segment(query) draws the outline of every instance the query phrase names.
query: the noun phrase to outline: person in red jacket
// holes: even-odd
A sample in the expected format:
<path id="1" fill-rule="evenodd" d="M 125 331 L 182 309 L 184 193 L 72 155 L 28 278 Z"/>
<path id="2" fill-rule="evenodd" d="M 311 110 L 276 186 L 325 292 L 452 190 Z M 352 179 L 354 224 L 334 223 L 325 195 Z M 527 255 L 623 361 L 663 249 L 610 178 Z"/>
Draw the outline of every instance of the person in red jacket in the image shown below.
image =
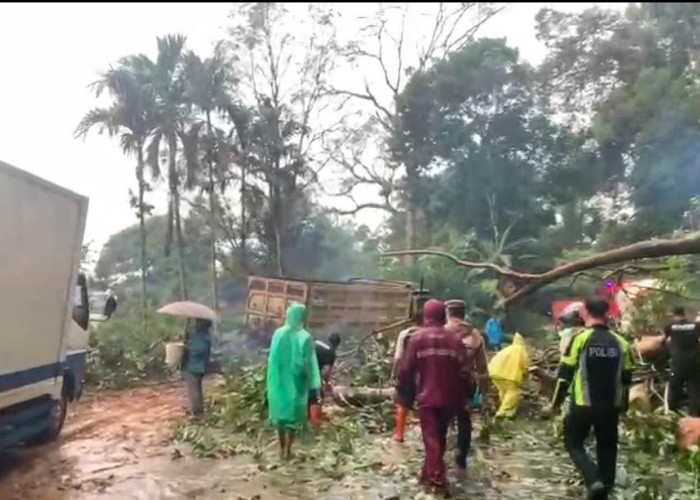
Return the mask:
<path id="1" fill-rule="evenodd" d="M 415 385 L 416 400 L 425 450 L 425 458 L 420 477 L 421 483 L 440 494 L 448 494 L 444 458 L 448 427 L 459 411 L 463 410 L 468 394 L 465 388 L 471 386 L 471 370 L 467 363 L 467 350 L 458 333 L 445 328 L 446 313 L 444 304 L 436 300 L 429 300 L 425 305 L 423 311 L 423 327 L 413 334 L 407 348 L 399 374 L 399 381 L 402 386 Z"/>

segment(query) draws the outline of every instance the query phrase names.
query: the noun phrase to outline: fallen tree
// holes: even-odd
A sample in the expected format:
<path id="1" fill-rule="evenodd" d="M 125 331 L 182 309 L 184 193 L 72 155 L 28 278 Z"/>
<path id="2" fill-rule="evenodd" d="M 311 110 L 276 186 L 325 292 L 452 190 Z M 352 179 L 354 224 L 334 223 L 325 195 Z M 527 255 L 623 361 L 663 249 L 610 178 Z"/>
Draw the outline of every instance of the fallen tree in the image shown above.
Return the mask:
<path id="1" fill-rule="evenodd" d="M 473 262 L 461 259 L 447 252 L 439 250 L 428 249 L 392 251 L 383 253 L 382 257 L 395 257 L 409 255 L 419 256 L 424 255 L 436 256 L 449 259 L 459 266 L 470 269 L 485 269 L 495 272 L 499 277 L 512 278 L 518 282 L 513 291 L 501 300 L 498 306 L 506 306 L 520 300 L 535 291 L 564 277 L 595 268 L 637 260 L 678 255 L 684 255 L 700 253 L 700 231 L 688 237 L 679 239 L 656 239 L 639 242 L 609 251 L 599 253 L 558 266 L 546 272 L 533 274 L 518 271 L 487 262 Z"/>
<path id="2" fill-rule="evenodd" d="M 394 389 L 390 387 L 381 388 L 367 387 L 354 387 L 352 388 L 339 386 L 335 388 L 332 398 L 334 402 L 340 406 L 364 406 L 370 404 L 380 403 L 393 397 L 394 393 Z"/>

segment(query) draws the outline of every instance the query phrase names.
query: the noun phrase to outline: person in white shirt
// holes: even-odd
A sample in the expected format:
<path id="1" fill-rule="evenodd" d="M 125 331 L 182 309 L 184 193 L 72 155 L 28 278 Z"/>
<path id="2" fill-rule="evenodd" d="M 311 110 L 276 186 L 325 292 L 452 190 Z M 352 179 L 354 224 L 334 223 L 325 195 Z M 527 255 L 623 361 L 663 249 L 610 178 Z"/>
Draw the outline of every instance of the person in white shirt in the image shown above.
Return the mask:
<path id="1" fill-rule="evenodd" d="M 422 310 L 414 313 L 413 324 L 400 332 L 397 338 L 393 360 L 392 377 L 397 380 L 402 358 L 412 334 L 419 329 L 422 324 Z M 397 383 L 395 390 L 395 403 L 396 407 L 395 418 L 395 431 L 393 439 L 398 442 L 404 442 L 406 420 L 411 398 Z"/>

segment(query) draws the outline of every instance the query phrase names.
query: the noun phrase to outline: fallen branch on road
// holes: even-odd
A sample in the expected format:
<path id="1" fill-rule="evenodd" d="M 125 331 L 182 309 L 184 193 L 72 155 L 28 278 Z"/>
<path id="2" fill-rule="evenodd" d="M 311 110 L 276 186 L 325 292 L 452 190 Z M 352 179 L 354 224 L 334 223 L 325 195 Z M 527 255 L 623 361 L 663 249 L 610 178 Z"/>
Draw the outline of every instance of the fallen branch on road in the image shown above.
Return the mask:
<path id="1" fill-rule="evenodd" d="M 370 404 L 380 403 L 393 397 L 394 393 L 394 389 L 389 387 L 382 388 L 364 387 L 346 388 L 348 387 L 336 387 L 333 396 L 333 401 L 340 406 L 364 406 Z"/>

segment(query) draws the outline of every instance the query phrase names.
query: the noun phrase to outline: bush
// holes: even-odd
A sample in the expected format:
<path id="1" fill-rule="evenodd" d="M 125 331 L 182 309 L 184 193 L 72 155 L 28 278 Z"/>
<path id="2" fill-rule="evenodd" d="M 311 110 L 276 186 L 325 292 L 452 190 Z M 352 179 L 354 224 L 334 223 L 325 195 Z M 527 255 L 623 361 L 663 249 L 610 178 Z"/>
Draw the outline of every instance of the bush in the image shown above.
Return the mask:
<path id="1" fill-rule="evenodd" d="M 164 342 L 175 340 L 184 329 L 184 320 L 149 312 L 147 316 L 148 325 L 147 334 L 143 335 L 140 318 L 126 317 L 116 317 L 104 323 L 90 327 L 87 360 L 86 384 L 94 386 L 123 386 L 147 379 L 158 379 L 166 376 Z"/>

